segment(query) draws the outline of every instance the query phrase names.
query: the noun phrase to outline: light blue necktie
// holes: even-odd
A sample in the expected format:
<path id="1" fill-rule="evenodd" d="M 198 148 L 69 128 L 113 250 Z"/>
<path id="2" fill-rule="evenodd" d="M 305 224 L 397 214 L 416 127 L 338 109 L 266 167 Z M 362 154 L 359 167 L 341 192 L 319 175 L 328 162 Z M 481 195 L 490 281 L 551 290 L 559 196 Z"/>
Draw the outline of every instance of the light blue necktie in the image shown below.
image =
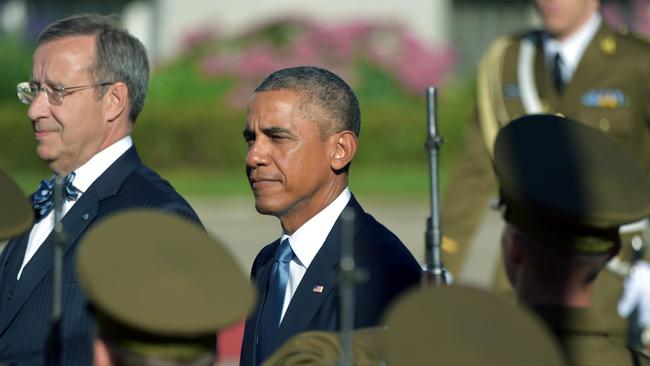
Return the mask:
<path id="1" fill-rule="evenodd" d="M 258 354 L 257 362 L 261 364 L 274 350 L 272 348 L 278 328 L 279 328 L 286 290 L 289 277 L 289 265 L 293 256 L 293 252 L 288 239 L 284 239 L 278 247 L 272 267 L 267 288 L 267 294 L 265 303 L 260 316 L 260 326 L 257 350 Z"/>

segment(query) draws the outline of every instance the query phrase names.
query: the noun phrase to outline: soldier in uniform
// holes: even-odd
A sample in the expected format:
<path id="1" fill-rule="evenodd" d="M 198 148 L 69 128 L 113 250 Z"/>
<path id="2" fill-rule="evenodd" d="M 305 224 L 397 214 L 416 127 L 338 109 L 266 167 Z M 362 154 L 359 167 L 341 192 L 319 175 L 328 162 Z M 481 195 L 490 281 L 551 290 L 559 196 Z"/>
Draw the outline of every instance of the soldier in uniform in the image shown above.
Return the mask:
<path id="1" fill-rule="evenodd" d="M 519 300 L 532 308 L 555 333 L 571 365 L 650 365 L 650 359 L 635 350 L 627 348 L 623 339 L 612 337 L 601 313 L 610 309 L 602 309 L 593 300 L 596 279 L 611 258 L 620 250 L 621 242 L 619 229 L 622 225 L 650 215 L 650 181 L 634 159 L 604 134 L 583 124 L 558 116 L 544 114 L 524 116 L 513 121 L 501 129 L 497 136 L 494 147 L 494 170 L 499 184 L 506 225 L 501 239 L 506 272 Z"/>
<path id="2" fill-rule="evenodd" d="M 98 366 L 119 365 L 213 365 L 216 353 L 216 334 L 219 329 L 243 319 L 252 308 L 255 296 L 247 277 L 224 247 L 194 224 L 169 214 L 148 210 L 131 210 L 108 218 L 96 225 L 84 238 L 80 246 L 77 259 L 77 272 L 82 288 L 88 297 L 97 320 L 98 330 L 94 346 L 94 364 Z"/>
<path id="3" fill-rule="evenodd" d="M 412 290 L 394 303 L 386 314 L 384 322 L 388 326 L 381 349 L 387 365 L 408 365 L 413 366 L 446 365 L 467 366 L 474 365 L 495 366 L 524 365 L 556 366 L 565 365 L 564 358 L 552 335 L 542 323 L 527 309 L 519 307 L 502 297 L 481 289 L 457 285 L 447 287 L 419 289 Z"/>
<path id="4" fill-rule="evenodd" d="M 455 242 L 455 252 L 446 253 L 445 261 L 451 272 L 457 275 L 467 271 L 471 240 L 496 190 L 496 186 L 490 164 L 494 139 L 500 128 L 513 119 L 526 114 L 557 113 L 574 119 L 601 131 L 629 152 L 641 166 L 646 175 L 650 175 L 650 86 L 650 46 L 648 42 L 626 32 L 614 30 L 603 22 L 597 0 L 537 0 L 536 4 L 545 29 L 500 37 L 491 45 L 480 63 L 477 84 L 478 106 L 475 120 L 468 126 L 464 153 L 457 165 L 444 200 L 441 219 L 444 234 Z M 624 334 L 625 322 L 616 312 L 616 304 L 621 297 L 621 276 L 609 272 L 599 277 L 596 302 L 612 310 L 607 314 L 609 324 L 620 334 Z M 497 270 L 496 286 L 499 291 L 511 291 L 501 267 Z M 624 247 L 621 254 L 629 251 Z"/>
<path id="5" fill-rule="evenodd" d="M 542 366 L 561 366 L 566 364 L 563 356 L 552 335 L 546 328 L 531 312 L 487 291 L 469 287 L 455 285 L 450 287 L 437 288 L 413 289 L 404 294 L 392 304 L 382 321 L 386 328 L 370 328 L 355 330 L 353 336 L 353 363 L 358 366 L 402 365 L 417 366 L 426 366 L 434 364 L 462 366 L 466 365 L 505 366 L 513 365 Z M 265 362 L 262 366 L 283 366 L 304 365 L 339 366 L 342 352 L 339 334 L 335 332 L 311 331 L 298 334 L 288 341 Z"/>

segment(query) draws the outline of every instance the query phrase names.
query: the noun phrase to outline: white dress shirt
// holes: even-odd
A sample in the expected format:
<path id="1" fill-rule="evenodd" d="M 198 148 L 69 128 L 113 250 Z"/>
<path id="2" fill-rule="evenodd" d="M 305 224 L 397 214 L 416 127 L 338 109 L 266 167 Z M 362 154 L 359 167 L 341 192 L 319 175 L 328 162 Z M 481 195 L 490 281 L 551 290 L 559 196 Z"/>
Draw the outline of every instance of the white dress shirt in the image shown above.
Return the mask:
<path id="1" fill-rule="evenodd" d="M 586 23 L 575 32 L 563 41 L 559 41 L 548 36 L 544 36 L 544 51 L 546 63 L 550 71 L 553 69 L 554 57 L 559 52 L 562 61 L 560 65 L 561 74 L 564 84 L 569 83 L 583 55 L 586 48 L 597 32 L 602 22 L 602 17 L 597 11 Z"/>
<path id="2" fill-rule="evenodd" d="M 283 319 L 292 297 L 299 285 L 304 275 L 312 261 L 324 243 L 332 228 L 343 210 L 347 205 L 351 197 L 350 189 L 346 187 L 336 199 L 325 208 L 305 223 L 290 236 L 283 232 L 280 239 L 283 240 L 288 238 L 292 250 L 294 254 L 292 259 L 289 265 L 290 269 L 290 274 L 287 285 L 280 322 Z"/>
<path id="3" fill-rule="evenodd" d="M 72 183 L 79 193 L 77 200 L 80 199 L 83 194 L 100 175 L 133 145 L 132 140 L 130 136 L 126 136 L 95 155 L 83 165 L 74 171 L 75 177 Z M 53 230 L 55 225 L 54 210 L 51 210 L 47 215 L 34 225 L 30 233 L 26 250 L 22 265 L 16 276 L 19 281 L 23 270 L 29 261 L 44 242 Z M 71 201 L 65 200 L 62 209 L 62 219 L 77 201 Z"/>

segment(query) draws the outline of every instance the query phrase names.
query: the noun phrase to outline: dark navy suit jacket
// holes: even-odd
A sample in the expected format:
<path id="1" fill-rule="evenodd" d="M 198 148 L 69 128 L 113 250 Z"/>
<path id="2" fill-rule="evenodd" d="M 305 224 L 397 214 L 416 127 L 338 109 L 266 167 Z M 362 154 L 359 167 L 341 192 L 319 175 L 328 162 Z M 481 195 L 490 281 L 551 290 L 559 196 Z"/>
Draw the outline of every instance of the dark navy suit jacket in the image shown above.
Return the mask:
<path id="1" fill-rule="evenodd" d="M 383 311 L 394 297 L 421 280 L 421 267 L 409 251 L 396 236 L 363 210 L 353 196 L 348 204 L 355 212 L 354 249 L 356 267 L 368 271 L 369 280 L 355 287 L 355 328 L 379 325 Z M 308 268 L 291 300 L 274 341 L 273 349 L 276 350 L 291 337 L 298 333 L 311 330 L 339 331 L 339 292 L 338 267 L 340 259 L 341 221 L 339 217 L 321 248 Z M 260 360 L 256 360 L 260 305 L 264 303 L 272 265 L 279 242 L 277 241 L 263 248 L 257 256 L 252 267 L 252 279 L 256 287 L 259 301 L 258 306 L 246 322 L 241 354 L 240 365 L 248 366 L 261 364 Z M 314 291 L 314 286 L 323 286 L 322 292 Z"/>
<path id="2" fill-rule="evenodd" d="M 87 309 L 86 299 L 81 290 L 75 274 L 75 254 L 76 248 L 85 231 L 103 218 L 118 211 L 134 208 L 149 208 L 167 211 L 184 217 L 201 225 L 199 218 L 190 206 L 170 185 L 157 174 L 142 164 L 134 147 L 131 147 L 108 168 L 83 194 L 61 221 L 67 237 L 64 255 L 62 336 L 63 365 L 92 365 L 93 320 Z M 44 345 L 49 328 L 52 295 L 53 239 L 51 234 L 26 265 L 20 279 L 16 280 L 17 273 L 23 261 L 30 231 L 10 241 L 0 257 L 0 361 L 10 365 L 42 365 L 44 361 Z"/>

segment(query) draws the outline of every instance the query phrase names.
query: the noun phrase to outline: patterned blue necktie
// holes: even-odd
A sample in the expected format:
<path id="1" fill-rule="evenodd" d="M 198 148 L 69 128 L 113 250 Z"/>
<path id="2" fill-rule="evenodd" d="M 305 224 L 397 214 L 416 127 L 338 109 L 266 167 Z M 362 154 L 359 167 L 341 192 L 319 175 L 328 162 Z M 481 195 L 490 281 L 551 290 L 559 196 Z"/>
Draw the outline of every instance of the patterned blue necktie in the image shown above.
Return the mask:
<path id="1" fill-rule="evenodd" d="M 272 348 L 278 328 L 279 328 L 286 290 L 289 277 L 289 265 L 293 256 L 293 252 L 287 238 L 281 242 L 277 250 L 268 284 L 266 300 L 260 316 L 260 325 L 257 352 L 258 350 L 258 363 L 260 364 L 273 352 Z"/>
<path id="2" fill-rule="evenodd" d="M 33 207 L 35 212 L 36 222 L 39 222 L 43 217 L 47 216 L 54 206 L 54 197 L 53 193 L 55 181 L 55 177 L 48 180 L 42 180 L 39 187 L 33 196 L 32 201 Z M 75 173 L 73 172 L 66 176 L 64 183 L 64 196 L 65 200 L 70 200 L 75 201 L 78 197 L 78 192 L 72 183 L 75 177 Z"/>

